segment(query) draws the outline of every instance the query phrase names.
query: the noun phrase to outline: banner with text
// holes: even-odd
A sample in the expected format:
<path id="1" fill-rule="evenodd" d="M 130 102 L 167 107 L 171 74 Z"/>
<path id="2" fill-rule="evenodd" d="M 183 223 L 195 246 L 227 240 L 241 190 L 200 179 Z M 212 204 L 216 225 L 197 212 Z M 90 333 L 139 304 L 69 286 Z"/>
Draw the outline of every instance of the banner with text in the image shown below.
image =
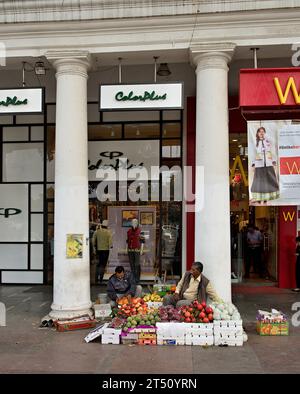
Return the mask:
<path id="1" fill-rule="evenodd" d="M 249 195 L 250 205 L 300 205 L 300 124 L 293 124 L 291 120 L 280 120 L 276 121 L 248 121 L 248 146 L 249 186 Z"/>

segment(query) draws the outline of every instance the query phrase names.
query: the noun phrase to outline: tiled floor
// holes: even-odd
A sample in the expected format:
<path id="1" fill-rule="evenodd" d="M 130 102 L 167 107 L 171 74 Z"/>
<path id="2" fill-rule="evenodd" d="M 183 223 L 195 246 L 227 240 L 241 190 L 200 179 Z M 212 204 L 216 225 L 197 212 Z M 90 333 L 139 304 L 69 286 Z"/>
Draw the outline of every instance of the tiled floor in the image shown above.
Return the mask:
<path id="1" fill-rule="evenodd" d="M 234 301 L 242 315 L 249 338 L 248 342 L 241 348 L 214 347 L 206 348 L 186 346 L 150 347 L 119 345 L 102 345 L 98 343 L 92 343 L 86 344 L 83 339 L 88 330 L 60 333 L 52 329 L 39 329 L 40 318 L 49 313 L 52 296 L 52 288 L 47 286 L 1 286 L 0 291 L 0 301 L 5 303 L 7 310 L 7 327 L 0 327 L 0 372 L 17 373 L 41 372 L 48 373 L 148 373 L 300 373 L 300 327 L 291 327 L 290 337 L 260 337 L 255 332 L 255 318 L 257 309 L 268 309 L 275 307 L 284 311 L 291 317 L 292 313 L 292 304 L 298 301 L 300 306 L 300 294 L 295 294 L 288 290 L 281 290 L 276 293 L 258 292 L 248 294 L 244 292 L 234 292 Z M 92 287 L 93 300 L 103 289 Z"/>

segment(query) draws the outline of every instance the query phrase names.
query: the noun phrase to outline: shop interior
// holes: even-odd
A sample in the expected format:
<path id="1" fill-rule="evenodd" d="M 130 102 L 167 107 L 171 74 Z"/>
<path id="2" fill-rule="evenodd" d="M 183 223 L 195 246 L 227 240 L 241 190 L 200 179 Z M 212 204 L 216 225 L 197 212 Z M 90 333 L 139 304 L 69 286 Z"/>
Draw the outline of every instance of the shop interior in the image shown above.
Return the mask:
<path id="1" fill-rule="evenodd" d="M 229 155 L 230 169 L 230 211 L 231 233 L 231 259 L 232 283 L 253 282 L 273 283 L 275 285 L 277 281 L 277 222 L 278 208 L 273 206 L 255 206 L 249 205 L 248 178 L 248 163 L 247 132 L 230 133 Z M 247 248 L 247 236 L 248 226 L 252 226 L 260 231 L 262 236 L 260 259 L 259 263 L 262 267 L 256 267 L 253 262 Z M 247 279 L 245 273 L 247 259 L 251 259 L 250 275 Z"/>

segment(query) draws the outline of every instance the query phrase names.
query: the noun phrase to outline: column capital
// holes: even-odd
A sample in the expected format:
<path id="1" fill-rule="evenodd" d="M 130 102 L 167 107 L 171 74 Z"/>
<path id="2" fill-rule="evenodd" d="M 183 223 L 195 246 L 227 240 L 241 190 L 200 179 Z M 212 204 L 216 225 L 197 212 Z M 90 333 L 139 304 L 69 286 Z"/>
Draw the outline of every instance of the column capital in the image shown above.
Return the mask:
<path id="1" fill-rule="evenodd" d="M 231 60 L 236 46 L 236 44 L 232 43 L 208 43 L 192 46 L 190 49 L 190 59 L 191 63 L 197 67 L 197 71 L 205 69 L 223 69 L 228 70 L 228 64 Z"/>
<path id="2" fill-rule="evenodd" d="M 87 72 L 91 66 L 91 54 L 87 51 L 66 50 L 64 51 L 49 51 L 45 53 L 46 57 L 56 70 L 56 76 L 64 74 L 73 75 L 79 75 L 87 77 Z"/>

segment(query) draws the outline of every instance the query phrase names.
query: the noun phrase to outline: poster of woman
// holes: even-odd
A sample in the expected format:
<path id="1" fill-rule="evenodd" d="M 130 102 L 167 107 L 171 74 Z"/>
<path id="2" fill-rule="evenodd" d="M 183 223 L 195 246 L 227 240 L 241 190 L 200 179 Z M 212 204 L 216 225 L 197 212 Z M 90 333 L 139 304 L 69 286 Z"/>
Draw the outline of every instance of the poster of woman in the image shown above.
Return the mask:
<path id="1" fill-rule="evenodd" d="M 270 122 L 256 121 L 254 122 L 248 122 L 248 147 L 249 185 L 250 205 L 273 205 L 273 201 L 280 198 L 280 193 L 278 167 L 278 126 L 277 122 Z"/>

